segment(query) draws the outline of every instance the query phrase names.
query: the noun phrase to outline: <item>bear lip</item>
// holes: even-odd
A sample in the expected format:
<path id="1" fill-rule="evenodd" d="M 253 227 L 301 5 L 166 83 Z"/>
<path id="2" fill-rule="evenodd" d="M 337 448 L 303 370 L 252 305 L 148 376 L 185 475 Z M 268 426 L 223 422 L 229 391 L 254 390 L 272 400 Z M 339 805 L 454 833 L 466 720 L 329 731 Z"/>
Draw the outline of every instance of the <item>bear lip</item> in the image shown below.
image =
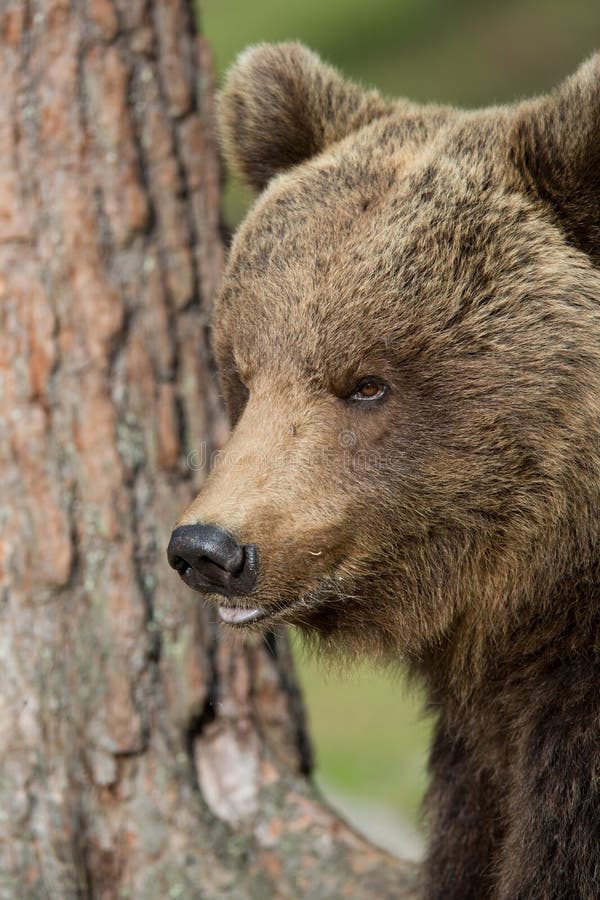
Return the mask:
<path id="1" fill-rule="evenodd" d="M 220 620 L 229 626 L 242 628 L 259 623 L 263 625 L 272 622 L 283 622 L 294 623 L 296 611 L 300 609 L 306 612 L 307 606 L 305 596 L 300 596 L 275 610 L 256 607 L 225 605 L 218 605 L 218 612 Z"/>
<path id="2" fill-rule="evenodd" d="M 239 607 L 232 607 L 218 606 L 219 615 L 222 621 L 231 625 L 238 625 L 249 624 L 265 617 L 266 613 L 259 607 L 251 609 Z"/>

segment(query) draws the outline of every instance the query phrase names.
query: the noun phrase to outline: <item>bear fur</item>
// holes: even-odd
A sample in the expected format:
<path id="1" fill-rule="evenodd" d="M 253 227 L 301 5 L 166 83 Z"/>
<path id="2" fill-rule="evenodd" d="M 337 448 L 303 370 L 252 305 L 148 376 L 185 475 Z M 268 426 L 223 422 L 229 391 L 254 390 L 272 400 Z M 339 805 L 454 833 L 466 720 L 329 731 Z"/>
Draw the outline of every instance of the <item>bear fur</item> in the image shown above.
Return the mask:
<path id="1" fill-rule="evenodd" d="M 386 100 L 347 81 L 300 44 L 251 47 L 233 65 L 219 103 L 224 154 L 260 194 L 234 238 L 213 324 L 214 347 L 233 431 L 221 458 L 180 523 L 214 522 L 259 549 L 260 569 L 255 594 L 220 604 L 259 607 L 264 615 L 257 629 L 285 621 L 319 637 L 323 646 L 403 661 L 425 684 L 437 722 L 430 758 L 431 783 L 426 802 L 430 837 L 423 869 L 423 897 L 442 900 L 591 900 L 600 894 L 600 56 L 593 57 L 551 95 L 511 105 L 472 111 Z M 365 377 L 386 388 L 382 397 L 361 397 L 359 387 Z"/>

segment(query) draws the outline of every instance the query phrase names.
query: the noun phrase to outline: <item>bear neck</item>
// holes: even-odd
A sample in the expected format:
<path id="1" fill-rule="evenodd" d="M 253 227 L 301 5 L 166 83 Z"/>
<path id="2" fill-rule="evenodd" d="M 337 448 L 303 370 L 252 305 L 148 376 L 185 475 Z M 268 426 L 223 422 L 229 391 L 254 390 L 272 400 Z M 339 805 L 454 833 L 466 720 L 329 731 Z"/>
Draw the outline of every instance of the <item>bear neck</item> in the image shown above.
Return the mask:
<path id="1" fill-rule="evenodd" d="M 476 603 L 471 605 L 472 614 L 466 614 L 456 621 L 442 639 L 411 664 L 411 669 L 424 679 L 432 706 L 456 710 L 460 716 L 470 706 L 486 702 L 493 694 L 505 692 L 507 684 L 521 683 L 531 688 L 550 690 L 554 684 L 558 691 L 563 680 L 584 677 L 593 678 L 600 664 L 600 562 L 589 569 L 572 574 L 555 585 L 554 589 L 517 604 L 507 602 L 497 604 L 496 608 L 505 611 L 491 627 Z"/>

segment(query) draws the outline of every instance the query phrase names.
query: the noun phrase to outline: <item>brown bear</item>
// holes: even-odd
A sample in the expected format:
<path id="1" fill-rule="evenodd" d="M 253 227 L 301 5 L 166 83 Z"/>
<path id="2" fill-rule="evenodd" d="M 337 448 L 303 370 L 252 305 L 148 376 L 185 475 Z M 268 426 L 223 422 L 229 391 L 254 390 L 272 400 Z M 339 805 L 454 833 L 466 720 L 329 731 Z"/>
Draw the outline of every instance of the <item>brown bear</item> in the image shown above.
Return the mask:
<path id="1" fill-rule="evenodd" d="M 431 784 L 426 801 L 431 835 L 423 867 L 423 897 L 444 900 L 570 900 L 600 897 L 600 57 L 590 59 L 553 94 L 515 105 L 472 111 L 386 100 L 349 82 L 299 44 L 251 47 L 233 66 L 219 103 L 225 154 L 260 194 L 233 241 L 213 324 L 214 348 L 233 432 L 222 456 L 172 536 L 168 559 L 188 585 L 214 599 L 223 621 L 239 632 L 290 622 L 328 646 L 404 661 L 423 680 L 438 723 L 430 757 Z"/>

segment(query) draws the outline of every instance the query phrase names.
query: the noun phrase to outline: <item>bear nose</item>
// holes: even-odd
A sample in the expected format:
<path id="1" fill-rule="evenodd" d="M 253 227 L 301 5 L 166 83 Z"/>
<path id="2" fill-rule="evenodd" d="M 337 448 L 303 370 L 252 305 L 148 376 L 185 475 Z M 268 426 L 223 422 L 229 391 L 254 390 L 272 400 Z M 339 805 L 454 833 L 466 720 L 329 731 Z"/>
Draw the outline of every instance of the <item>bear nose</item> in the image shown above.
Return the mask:
<path id="1" fill-rule="evenodd" d="M 255 587 L 258 574 L 258 556 L 256 547 L 252 544 L 242 545 L 225 529 L 217 525 L 197 523 L 178 527 L 172 533 L 167 552 L 169 564 L 177 571 L 184 582 L 193 589 L 202 592 L 215 592 L 228 596 L 249 594 Z"/>

